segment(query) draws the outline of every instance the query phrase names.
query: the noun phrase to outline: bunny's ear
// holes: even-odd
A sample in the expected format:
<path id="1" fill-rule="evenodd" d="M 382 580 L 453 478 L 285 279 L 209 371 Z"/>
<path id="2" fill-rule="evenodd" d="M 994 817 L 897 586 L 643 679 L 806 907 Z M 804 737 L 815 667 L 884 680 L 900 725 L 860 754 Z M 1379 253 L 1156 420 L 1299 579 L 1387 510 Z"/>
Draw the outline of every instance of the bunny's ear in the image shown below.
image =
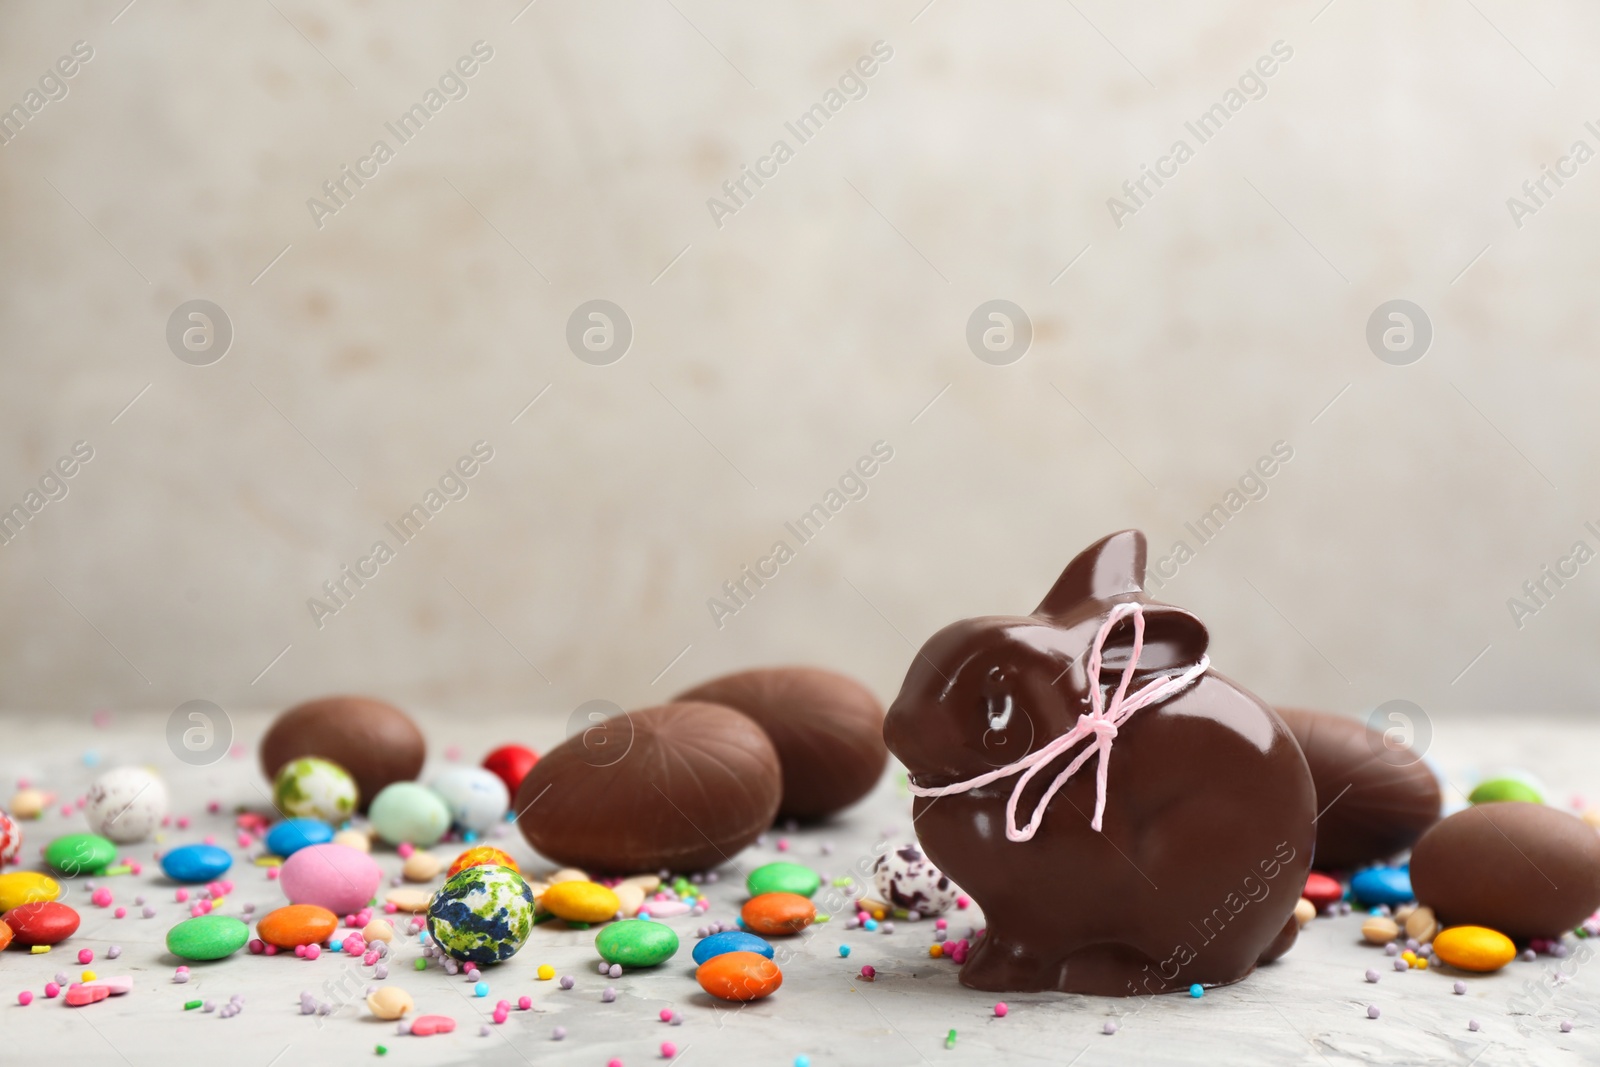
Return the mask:
<path id="1" fill-rule="evenodd" d="M 1139 530 L 1125 530 L 1107 536 L 1086 549 L 1071 561 L 1033 614 L 1045 618 L 1065 616 L 1086 599 L 1103 599 L 1131 593 L 1142 593 L 1146 567 L 1146 539 Z"/>
<path id="2" fill-rule="evenodd" d="M 1199 618 L 1184 609 L 1165 604 L 1147 603 L 1143 609 L 1146 630 L 1137 669 L 1143 671 L 1156 671 L 1186 668 L 1198 662 L 1207 649 L 1209 641 L 1208 631 Z M 1124 618 L 1116 625 L 1108 636 L 1102 651 L 1102 662 L 1109 670 L 1121 670 L 1127 663 L 1132 650 L 1135 628 L 1132 618 Z"/>

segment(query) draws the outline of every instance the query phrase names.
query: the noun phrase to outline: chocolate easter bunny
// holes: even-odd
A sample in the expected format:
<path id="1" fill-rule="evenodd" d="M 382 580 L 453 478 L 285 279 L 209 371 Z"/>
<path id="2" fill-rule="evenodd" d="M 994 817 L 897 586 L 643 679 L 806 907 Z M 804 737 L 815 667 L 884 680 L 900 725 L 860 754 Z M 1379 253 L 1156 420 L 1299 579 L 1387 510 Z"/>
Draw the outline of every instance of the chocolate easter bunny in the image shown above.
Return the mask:
<path id="1" fill-rule="evenodd" d="M 1209 668 L 1207 629 L 1194 615 L 1145 596 L 1146 541 L 1139 531 L 1122 531 L 1095 543 L 1070 563 L 1033 615 L 976 617 L 951 624 L 930 638 L 915 658 L 884 723 L 885 743 L 909 771 L 917 833 L 929 858 L 980 904 L 988 927 L 960 972 L 964 985 L 990 991 L 1058 991 L 1113 996 L 1149 994 L 1235 982 L 1290 948 L 1298 928 L 1292 914 L 1310 865 L 1316 812 L 1313 782 L 1297 743 L 1271 707 Z"/>

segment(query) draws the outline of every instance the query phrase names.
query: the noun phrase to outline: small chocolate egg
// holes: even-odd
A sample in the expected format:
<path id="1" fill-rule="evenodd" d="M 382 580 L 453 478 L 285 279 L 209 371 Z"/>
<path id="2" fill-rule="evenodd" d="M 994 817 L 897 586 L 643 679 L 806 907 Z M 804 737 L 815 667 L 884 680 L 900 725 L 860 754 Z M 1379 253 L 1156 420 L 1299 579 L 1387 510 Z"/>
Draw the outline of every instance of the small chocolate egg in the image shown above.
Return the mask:
<path id="1" fill-rule="evenodd" d="M 1406 751 L 1393 748 L 1384 737 L 1359 720 L 1326 713 L 1278 707 L 1277 711 L 1301 747 L 1315 786 L 1319 812 L 1313 863 L 1321 870 L 1345 870 L 1383 862 L 1412 845 L 1440 817 L 1442 797 L 1438 782 L 1418 752 L 1413 760 Z"/>
<path id="2" fill-rule="evenodd" d="M 1474 805 L 1439 822 L 1416 843 L 1410 860 L 1410 877 L 1419 902 L 1431 908 L 1445 926 L 1472 925 L 1487 927 L 1515 940 L 1561 937 L 1600 908 L 1600 837 L 1585 821 L 1549 806 L 1511 800 Z"/>
<path id="3" fill-rule="evenodd" d="M 426 755 L 426 743 L 420 730 L 404 712 L 382 701 L 359 696 L 335 696 L 303 703 L 280 714 L 260 742 L 261 767 L 269 781 L 275 781 L 279 768 L 301 756 L 317 756 L 343 767 L 355 779 L 363 811 L 384 787 L 394 782 L 414 780 L 421 771 Z"/>
<path id="4" fill-rule="evenodd" d="M 847 676 L 817 668 L 783 667 L 743 671 L 711 680 L 678 695 L 678 701 L 698 701 L 728 706 L 756 721 L 775 745 L 782 768 L 783 793 L 777 817 L 811 821 L 824 818 L 862 799 L 881 778 L 889 756 L 882 737 L 884 708 L 864 685 Z"/>
<path id="5" fill-rule="evenodd" d="M 706 703 L 674 703 L 615 716 L 592 726 L 547 752 L 524 779 L 515 803 L 519 826 L 530 845 L 550 860 L 596 873 L 633 874 L 643 870 L 699 871 L 722 865 L 754 841 L 771 823 L 783 788 L 778 756 L 766 734 L 751 719 L 728 708 Z"/>
<path id="6" fill-rule="evenodd" d="M 915 911 L 924 916 L 935 916 L 943 913 L 954 905 L 960 892 L 950 879 L 937 869 L 915 843 L 906 843 L 878 857 L 873 866 L 874 885 L 881 899 L 908 911 Z"/>

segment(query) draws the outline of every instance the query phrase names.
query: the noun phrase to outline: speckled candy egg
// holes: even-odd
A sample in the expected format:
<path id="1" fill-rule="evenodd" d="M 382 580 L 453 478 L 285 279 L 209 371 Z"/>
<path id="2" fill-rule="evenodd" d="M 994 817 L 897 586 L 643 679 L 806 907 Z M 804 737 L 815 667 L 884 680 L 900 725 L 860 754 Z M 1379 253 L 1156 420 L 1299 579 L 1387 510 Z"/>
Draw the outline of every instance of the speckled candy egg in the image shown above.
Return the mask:
<path id="1" fill-rule="evenodd" d="M 929 916 L 943 913 L 955 903 L 959 891 L 949 878 L 934 866 L 916 844 L 904 844 L 894 850 L 879 857 L 874 866 L 873 877 L 879 898 L 897 907 Z"/>
<path id="2" fill-rule="evenodd" d="M 145 840 L 153 833 L 169 810 L 168 792 L 163 782 L 149 770 L 137 767 L 122 767 L 105 772 L 90 785 L 84 809 L 88 824 L 93 832 L 117 843 L 132 843 Z"/>
<path id="3" fill-rule="evenodd" d="M 356 810 L 360 800 L 357 784 L 349 772 L 335 762 L 317 757 L 301 757 L 289 761 L 279 770 L 274 783 L 274 804 L 288 818 L 314 818 L 336 826 L 349 819 Z"/>
<path id="4" fill-rule="evenodd" d="M 458 872 L 434 895 L 428 907 L 427 923 L 429 935 L 447 954 L 458 960 L 486 964 L 504 961 L 516 953 L 527 939 L 533 927 L 534 899 L 531 887 L 517 872 L 498 866 L 473 866 Z"/>
<path id="5" fill-rule="evenodd" d="M 483 833 L 505 818 L 509 805 L 509 793 L 503 781 L 495 774 L 480 767 L 459 766 L 447 769 L 433 779 L 430 786 L 449 806 L 453 823 L 462 830 Z"/>
<path id="6" fill-rule="evenodd" d="M 0 811 L 0 868 L 16 862 L 23 840 L 22 830 L 16 821 L 7 813 Z"/>

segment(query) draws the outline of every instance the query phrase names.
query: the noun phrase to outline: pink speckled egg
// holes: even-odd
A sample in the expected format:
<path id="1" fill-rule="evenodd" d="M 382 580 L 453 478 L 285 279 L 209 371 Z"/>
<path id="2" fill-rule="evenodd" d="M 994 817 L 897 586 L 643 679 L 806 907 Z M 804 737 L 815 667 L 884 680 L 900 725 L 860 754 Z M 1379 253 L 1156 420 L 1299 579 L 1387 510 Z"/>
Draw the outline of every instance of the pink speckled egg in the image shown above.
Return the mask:
<path id="1" fill-rule="evenodd" d="M 279 881 L 289 901 L 295 904 L 314 904 L 341 915 L 358 911 L 372 900 L 382 880 L 381 870 L 369 854 L 343 845 L 329 843 L 310 846 L 296 851 L 282 865 Z"/>

